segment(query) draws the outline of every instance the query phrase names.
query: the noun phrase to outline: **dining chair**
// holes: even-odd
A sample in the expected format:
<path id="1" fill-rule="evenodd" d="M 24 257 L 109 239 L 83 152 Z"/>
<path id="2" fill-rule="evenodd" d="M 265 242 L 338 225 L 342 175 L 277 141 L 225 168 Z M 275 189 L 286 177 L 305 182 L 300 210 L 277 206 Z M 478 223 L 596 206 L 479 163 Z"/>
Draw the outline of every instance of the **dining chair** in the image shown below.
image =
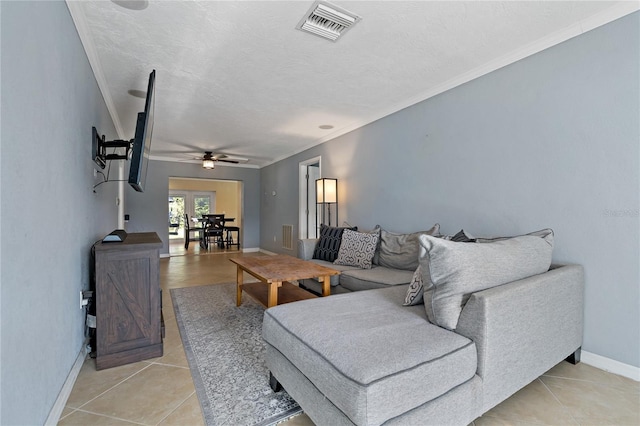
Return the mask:
<path id="1" fill-rule="evenodd" d="M 195 227 L 191 227 L 189 220 L 188 214 L 186 213 L 184 214 L 185 226 L 185 243 L 184 247 L 188 250 L 189 245 L 191 238 L 191 233 L 194 232 L 201 232 L 202 228 Z"/>
<path id="2" fill-rule="evenodd" d="M 204 231 L 206 242 L 206 247 L 208 248 L 211 242 L 211 238 L 213 237 L 215 243 L 220 247 L 224 247 L 224 214 L 210 214 L 206 216 L 208 222 L 206 227 Z"/>
<path id="3" fill-rule="evenodd" d="M 240 247 L 240 228 L 237 226 L 227 226 L 225 221 L 224 231 L 226 234 L 225 243 L 227 248 L 234 245 L 239 249 Z M 233 235 L 234 231 L 236 238 L 234 243 Z"/>

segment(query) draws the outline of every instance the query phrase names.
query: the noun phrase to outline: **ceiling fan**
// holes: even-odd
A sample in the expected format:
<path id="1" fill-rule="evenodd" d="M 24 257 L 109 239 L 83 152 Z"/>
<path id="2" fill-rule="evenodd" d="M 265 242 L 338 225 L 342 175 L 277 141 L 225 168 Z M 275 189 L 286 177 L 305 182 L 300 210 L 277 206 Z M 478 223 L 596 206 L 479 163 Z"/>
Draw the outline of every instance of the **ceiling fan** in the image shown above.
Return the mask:
<path id="1" fill-rule="evenodd" d="M 202 159 L 202 167 L 206 169 L 214 169 L 215 165 L 215 162 L 223 162 L 237 164 L 241 161 L 240 160 L 232 159 L 231 158 L 227 159 L 229 157 L 225 154 L 216 154 L 214 155 L 212 151 L 205 151 L 204 156 L 200 158 L 199 157 L 195 159 Z"/>

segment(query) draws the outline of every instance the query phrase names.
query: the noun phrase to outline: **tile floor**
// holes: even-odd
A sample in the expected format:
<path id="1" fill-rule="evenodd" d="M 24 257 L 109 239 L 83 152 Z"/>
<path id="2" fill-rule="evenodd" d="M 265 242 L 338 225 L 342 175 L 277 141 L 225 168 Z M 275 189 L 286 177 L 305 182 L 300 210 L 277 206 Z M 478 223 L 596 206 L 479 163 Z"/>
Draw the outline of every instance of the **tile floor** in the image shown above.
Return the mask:
<path id="1" fill-rule="evenodd" d="M 160 271 L 166 332 L 163 357 L 96 372 L 94 359 L 86 359 L 60 419 L 59 425 L 202 425 L 203 421 L 198 401 L 179 334 L 169 294 L 171 288 L 235 281 L 235 265 L 227 260 L 232 256 L 261 255 L 257 253 L 242 254 L 237 252 L 177 256 L 161 260 Z M 529 385 L 475 421 L 474 426 L 499 425 L 640 425 L 640 383 L 592 367 L 583 363 L 574 366 L 563 361 Z M 314 425 L 307 416 L 301 415 L 282 424 L 288 426 Z"/>

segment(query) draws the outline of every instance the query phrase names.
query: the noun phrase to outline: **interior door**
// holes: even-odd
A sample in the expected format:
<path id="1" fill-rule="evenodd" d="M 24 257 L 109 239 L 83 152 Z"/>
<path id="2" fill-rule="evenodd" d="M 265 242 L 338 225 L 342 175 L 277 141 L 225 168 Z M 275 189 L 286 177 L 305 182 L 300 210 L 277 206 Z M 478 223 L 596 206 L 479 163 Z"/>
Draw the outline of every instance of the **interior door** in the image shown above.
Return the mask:
<path id="1" fill-rule="evenodd" d="M 316 157 L 299 163 L 299 217 L 298 221 L 299 225 L 299 238 L 317 238 L 317 227 L 319 222 L 317 219 L 317 212 L 315 200 L 315 180 L 319 178 L 321 173 L 321 157 Z"/>
<path id="2" fill-rule="evenodd" d="M 307 238 L 317 238 L 319 234 L 317 211 L 316 206 L 315 181 L 320 178 L 320 168 L 318 163 L 307 166 L 307 173 L 308 177 L 307 182 L 307 228 L 308 232 Z"/>

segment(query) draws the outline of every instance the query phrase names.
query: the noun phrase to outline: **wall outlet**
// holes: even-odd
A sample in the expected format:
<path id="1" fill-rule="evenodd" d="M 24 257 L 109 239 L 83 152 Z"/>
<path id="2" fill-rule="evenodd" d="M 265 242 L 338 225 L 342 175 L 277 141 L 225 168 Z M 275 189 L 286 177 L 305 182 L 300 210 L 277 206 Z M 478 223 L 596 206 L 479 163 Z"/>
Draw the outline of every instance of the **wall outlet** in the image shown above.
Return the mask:
<path id="1" fill-rule="evenodd" d="M 87 315 L 86 322 L 86 326 L 90 328 L 96 328 L 96 316 L 92 315 Z"/>
<path id="2" fill-rule="evenodd" d="M 81 310 L 86 306 L 88 305 L 89 299 L 85 299 L 84 296 L 82 289 L 80 292 L 80 308 Z"/>

